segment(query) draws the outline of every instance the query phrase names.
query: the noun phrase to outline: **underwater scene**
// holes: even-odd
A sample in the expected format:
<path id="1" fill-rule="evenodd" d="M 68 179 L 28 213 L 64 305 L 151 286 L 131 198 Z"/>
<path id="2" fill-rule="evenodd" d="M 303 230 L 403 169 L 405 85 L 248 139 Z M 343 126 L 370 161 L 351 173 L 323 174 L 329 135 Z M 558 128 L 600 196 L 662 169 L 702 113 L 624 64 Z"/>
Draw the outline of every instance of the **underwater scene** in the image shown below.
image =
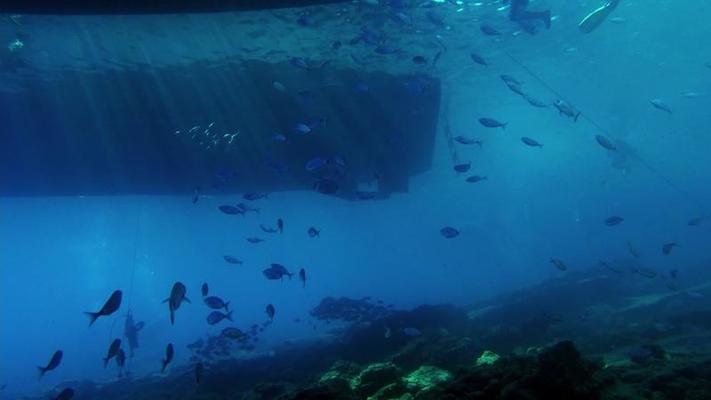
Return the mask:
<path id="1" fill-rule="evenodd" d="M 660 0 L 515 0 L 193 1 L 59 2 L 26 0 L 0 3 L 0 399 L 186 399 L 219 400 L 315 399 L 430 400 L 475 399 L 658 400 L 711 399 L 711 48 L 711 2 Z"/>

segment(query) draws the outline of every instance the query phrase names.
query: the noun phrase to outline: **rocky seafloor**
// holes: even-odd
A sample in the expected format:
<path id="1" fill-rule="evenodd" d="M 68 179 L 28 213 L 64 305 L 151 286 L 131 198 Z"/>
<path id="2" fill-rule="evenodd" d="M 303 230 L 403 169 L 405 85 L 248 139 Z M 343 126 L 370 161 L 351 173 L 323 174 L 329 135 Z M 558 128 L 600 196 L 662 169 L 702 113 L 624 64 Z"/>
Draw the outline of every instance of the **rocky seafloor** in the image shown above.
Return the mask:
<path id="1" fill-rule="evenodd" d="M 282 345 L 263 357 L 223 360 L 208 364 L 200 383 L 196 383 L 192 366 L 178 367 L 167 377 L 150 376 L 98 385 L 91 382 L 66 382 L 76 390 L 75 399 L 399 399 L 692 399 L 711 399 L 711 317 L 711 286 L 689 275 L 688 280 L 696 283 L 694 287 L 672 287 L 662 280 L 591 269 L 468 307 L 457 307 L 449 305 L 423 306 L 407 311 L 384 310 L 364 300 L 326 298 L 311 314 L 316 319 L 347 320 L 351 325 L 335 334 Z"/>

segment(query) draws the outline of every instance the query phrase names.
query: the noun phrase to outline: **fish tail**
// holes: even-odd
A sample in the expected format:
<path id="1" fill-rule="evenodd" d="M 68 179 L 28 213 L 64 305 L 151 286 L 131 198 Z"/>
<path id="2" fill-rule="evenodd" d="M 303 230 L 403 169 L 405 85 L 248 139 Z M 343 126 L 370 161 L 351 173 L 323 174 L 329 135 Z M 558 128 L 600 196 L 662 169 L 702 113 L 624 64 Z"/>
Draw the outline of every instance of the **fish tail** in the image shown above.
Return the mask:
<path id="1" fill-rule="evenodd" d="M 228 311 L 229 313 L 229 303 L 231 302 L 227 301 L 229 302 L 225 302 L 225 311 Z"/>
<path id="2" fill-rule="evenodd" d="M 38 371 L 38 380 L 41 380 L 45 373 L 46 373 L 47 369 L 43 367 L 39 366 L 37 367 Z"/>
<path id="3" fill-rule="evenodd" d="M 231 311 L 227 313 L 225 317 L 227 319 L 231 321 L 233 321 L 232 318 L 232 311 Z"/>
<path id="4" fill-rule="evenodd" d="M 161 373 L 164 373 L 168 363 L 166 359 L 162 360 L 162 364 Z"/>
<path id="5" fill-rule="evenodd" d="M 89 323 L 89 327 L 93 325 L 93 324 L 98 318 L 102 314 L 99 312 L 85 312 L 85 314 L 89 317 L 90 321 Z"/>
<path id="6" fill-rule="evenodd" d="M 581 114 L 581 112 L 579 112 L 575 115 L 574 120 L 574 122 L 577 122 L 578 119 Z"/>

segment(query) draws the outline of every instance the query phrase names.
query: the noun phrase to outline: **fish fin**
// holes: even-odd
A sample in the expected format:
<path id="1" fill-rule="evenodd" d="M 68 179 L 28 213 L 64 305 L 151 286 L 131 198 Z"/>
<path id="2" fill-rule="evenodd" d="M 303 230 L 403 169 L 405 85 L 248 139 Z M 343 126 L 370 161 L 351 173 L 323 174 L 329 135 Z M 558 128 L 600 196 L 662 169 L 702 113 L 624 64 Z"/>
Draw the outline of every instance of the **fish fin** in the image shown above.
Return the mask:
<path id="1" fill-rule="evenodd" d="M 99 312 L 85 312 L 85 314 L 89 317 L 90 321 L 89 323 L 89 327 L 93 325 L 93 324 L 98 318 L 102 314 Z"/>
<path id="2" fill-rule="evenodd" d="M 229 312 L 229 301 L 227 302 L 225 302 L 225 310 Z"/>
<path id="3" fill-rule="evenodd" d="M 190 299 L 186 297 L 182 298 L 185 299 L 183 300 L 189 303 L 191 303 Z"/>
<path id="4" fill-rule="evenodd" d="M 41 380 L 47 370 L 46 368 L 39 366 L 37 367 L 38 371 L 38 380 Z"/>
<path id="5" fill-rule="evenodd" d="M 168 302 L 169 302 L 170 298 L 168 298 L 164 300 L 160 303 L 162 304 Z"/>
<path id="6" fill-rule="evenodd" d="M 232 311 L 228 312 L 225 316 L 225 318 L 231 321 L 233 321 L 232 318 Z"/>

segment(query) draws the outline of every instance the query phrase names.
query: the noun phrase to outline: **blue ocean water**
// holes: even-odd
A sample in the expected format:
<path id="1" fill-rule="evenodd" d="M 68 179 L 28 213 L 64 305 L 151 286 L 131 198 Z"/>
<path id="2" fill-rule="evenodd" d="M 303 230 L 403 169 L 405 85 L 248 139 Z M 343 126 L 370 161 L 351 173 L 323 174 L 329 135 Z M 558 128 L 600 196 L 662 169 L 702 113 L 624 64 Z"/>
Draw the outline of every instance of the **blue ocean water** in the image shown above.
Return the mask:
<path id="1" fill-rule="evenodd" d="M 678 270 L 681 290 L 695 294 L 708 280 L 711 185 L 708 130 L 711 123 L 711 49 L 704 44 L 711 31 L 711 3 L 625 0 L 598 29 L 585 35 L 578 30 L 578 21 L 601 4 L 597 1 L 537 1 L 528 8 L 552 10 L 552 27 L 530 35 L 508 18 L 509 9 L 498 1 L 353 2 L 286 9 L 216 13 L 99 16 L 5 15 L 0 34 L 0 103 L 3 126 L 0 141 L 0 341 L 1 398 L 44 395 L 61 383 L 82 380 L 114 382 L 118 373 L 115 363 L 101 367 L 110 341 L 122 337 L 126 312 L 145 322 L 134 357 L 127 364 L 132 378 L 157 374 L 167 343 L 175 344 L 174 368 L 192 364 L 186 345 L 233 325 L 242 329 L 267 322 L 266 305 L 275 305 L 275 320 L 261 332 L 253 350 L 234 352 L 230 357 L 272 356 L 279 343 L 331 336 L 332 326 L 308 314 L 324 297 L 370 298 L 404 311 L 426 303 L 464 306 L 599 267 L 599 261 L 632 260 L 664 277 Z M 344 157 L 338 193 L 321 193 L 313 187 L 328 176 L 265 171 L 264 159 L 298 158 L 297 167 L 317 155 Z M 229 301 L 234 321 L 208 325 L 200 288 L 205 282 L 211 293 Z M 221 134 L 239 133 L 236 151 L 223 139 L 211 149 L 185 137 L 193 125 L 203 133 L 214 120 Z M 116 289 L 124 292 L 120 310 L 90 325 L 84 312 L 98 310 Z M 171 326 L 166 300 L 175 281 L 184 282 L 190 302 L 181 305 Z M 325 124 L 300 137 L 288 124 L 328 114 Z M 547 106 L 537 108 L 505 86 L 501 74 L 515 76 L 524 92 Z M 60 348 L 64 355 L 60 366 L 38 381 L 36 371 Z M 268 281 L 262 271 L 272 263 L 284 264 L 294 277 Z M 217 207 L 240 202 L 260 209 L 242 216 L 222 214 Z M 406 188 L 388 189 L 374 174 L 406 175 Z M 577 121 L 558 112 L 552 102 L 563 99 L 581 114 Z M 257 78 L 253 61 L 276 66 L 265 79 Z M 483 127 L 478 118 L 493 118 L 506 123 L 505 129 Z M 241 198 L 246 191 L 269 191 L 268 198 L 250 201 Z M 284 221 L 284 233 L 264 233 L 259 225 L 275 226 L 278 218 Z M 415 132 L 410 120 L 421 117 L 435 128 Z M 388 194 L 367 201 L 353 194 L 361 190 Z M 299 108 L 275 106 L 271 100 L 283 95 Z M 616 150 L 606 149 L 595 141 L 596 134 L 610 138 Z M 227 183 L 218 186 L 204 177 L 220 181 L 221 163 L 227 165 Z M 368 134 L 384 140 L 386 150 L 369 146 Z M 481 145 L 457 143 L 456 135 L 481 139 Z M 486 22 L 502 34 L 488 37 L 479 28 Z M 318 99 L 309 105 L 297 91 L 307 89 Z M 440 231 L 453 226 L 460 235 L 447 239 Z M 384 98 L 407 111 L 387 112 Z M 471 170 L 458 174 L 453 165 L 471 162 Z M 611 215 L 625 219 L 616 227 L 604 224 Z M 256 147 L 242 151 L 238 140 L 255 141 Z M 271 140 L 277 129 L 286 133 L 286 142 Z M 566 272 L 553 267 L 550 259 L 564 260 Z M 224 262 L 225 254 L 242 260 L 241 266 Z M 296 275 L 301 267 L 308 273 L 304 287 Z M 521 138 L 534 138 L 542 147 L 526 146 Z M 472 62 L 472 52 L 486 59 L 486 66 Z M 695 281 L 682 280 L 686 270 L 695 270 Z M 471 174 L 487 178 L 474 184 L 465 181 Z M 370 108 L 358 109 L 364 91 Z M 294 64 L 294 57 L 306 59 L 306 69 Z M 320 230 L 318 238 L 307 235 L 310 226 Z M 666 243 L 677 244 L 667 255 L 661 248 Z M 132 159 L 133 148 L 149 149 Z M 133 185 L 142 170 L 149 178 Z M 658 293 L 669 292 L 659 277 Z M 254 244 L 245 239 L 257 236 L 266 241 Z M 295 88 L 308 76 L 309 87 Z M 659 99 L 670 111 L 652 105 Z"/>

